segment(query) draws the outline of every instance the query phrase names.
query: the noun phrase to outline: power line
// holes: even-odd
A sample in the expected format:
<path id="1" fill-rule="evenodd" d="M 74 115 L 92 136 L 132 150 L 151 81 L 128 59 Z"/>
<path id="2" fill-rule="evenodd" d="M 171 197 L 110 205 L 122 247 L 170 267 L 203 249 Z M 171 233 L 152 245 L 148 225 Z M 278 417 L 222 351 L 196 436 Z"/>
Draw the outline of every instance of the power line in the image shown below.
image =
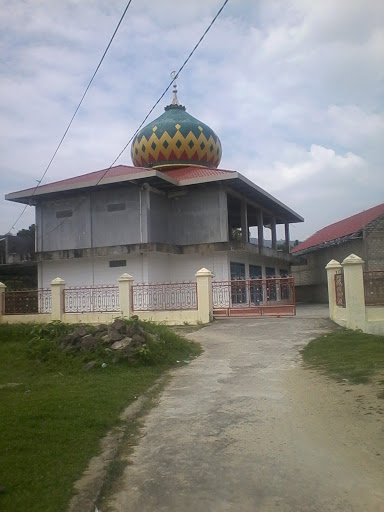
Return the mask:
<path id="1" fill-rule="evenodd" d="M 164 91 L 145 117 L 133 135 L 129 140 L 122 150 L 112 163 L 109 168 L 111 168 L 125 151 L 137 134 L 148 118 L 160 102 L 171 87 L 173 83 L 177 78 L 201 43 L 225 7 L 229 0 L 225 0 L 223 4 L 217 13 L 214 17 L 209 25 L 186 59 Z M 104 176 L 101 177 L 99 181 L 103 178 Z M 106 172 L 108 172 L 108 168 Z"/>
<path id="2" fill-rule="evenodd" d="M 129 0 L 125 8 L 113 33 L 105 50 L 79 102 L 53 154 L 48 164 L 43 173 L 34 190 L 31 197 L 34 195 L 43 180 L 44 179 L 54 160 L 69 131 L 72 124 L 84 100 L 96 75 L 99 70 L 110 47 L 125 16 L 133 0 Z M 13 224 L 9 232 L 13 230 L 15 226 L 21 218 L 26 210 L 28 205 L 26 205 L 20 214 L 17 219 Z"/>
<path id="3" fill-rule="evenodd" d="M 103 173 L 94 186 L 95 188 L 104 179 L 108 172 L 124 152 L 135 137 L 148 118 L 163 98 L 179 75 L 191 58 L 217 19 L 225 7 L 229 0 L 225 0 L 221 7 L 216 14 L 196 44 L 172 79 L 158 99 L 154 104 L 129 140 L 128 141 L 118 155 L 110 165 Z M 44 238 L 63 225 L 68 220 L 66 218 L 48 232 L 42 236 Z M 72 212 L 76 212 L 84 202 L 82 199 Z"/>

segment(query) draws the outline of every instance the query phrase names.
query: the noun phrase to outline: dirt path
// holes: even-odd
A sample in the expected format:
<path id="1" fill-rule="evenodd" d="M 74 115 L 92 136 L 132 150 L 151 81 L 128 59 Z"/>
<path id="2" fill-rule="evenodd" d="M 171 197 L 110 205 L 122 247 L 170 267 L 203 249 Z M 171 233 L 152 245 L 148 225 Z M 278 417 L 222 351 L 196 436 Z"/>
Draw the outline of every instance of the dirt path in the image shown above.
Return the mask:
<path id="1" fill-rule="evenodd" d="M 152 410 L 146 420 L 142 439 L 133 454 L 115 493 L 105 504 L 111 511 L 170 512 L 270 512 L 333 512 L 382 512 L 384 508 L 384 464 L 383 417 L 379 405 L 369 405 L 361 390 L 339 385 L 313 372 L 301 369 L 298 350 L 310 339 L 335 326 L 326 319 L 327 309 L 310 307 L 299 310 L 297 318 L 222 320 L 190 336 L 204 344 L 205 353 L 190 365 L 176 371 L 173 379 L 162 395 L 159 406 Z"/>

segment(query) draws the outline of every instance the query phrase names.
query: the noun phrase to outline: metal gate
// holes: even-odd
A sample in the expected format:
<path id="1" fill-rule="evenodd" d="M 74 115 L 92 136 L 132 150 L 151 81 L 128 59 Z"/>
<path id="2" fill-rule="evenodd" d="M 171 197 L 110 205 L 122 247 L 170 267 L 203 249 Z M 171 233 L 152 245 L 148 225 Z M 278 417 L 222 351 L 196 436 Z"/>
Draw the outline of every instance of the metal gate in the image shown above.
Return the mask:
<path id="1" fill-rule="evenodd" d="M 242 280 L 236 280 L 216 282 L 212 282 L 213 308 L 213 316 L 216 318 L 224 317 L 275 316 L 294 316 L 296 313 L 296 308 L 294 284 L 294 279 L 290 277 L 285 278 L 256 279 Z"/>

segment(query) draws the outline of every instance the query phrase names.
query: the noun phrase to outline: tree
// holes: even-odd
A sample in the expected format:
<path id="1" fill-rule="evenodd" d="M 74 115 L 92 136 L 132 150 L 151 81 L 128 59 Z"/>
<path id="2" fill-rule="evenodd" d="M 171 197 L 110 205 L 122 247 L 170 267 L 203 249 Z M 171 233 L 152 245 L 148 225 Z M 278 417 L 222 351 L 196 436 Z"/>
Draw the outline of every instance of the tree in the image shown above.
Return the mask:
<path id="1" fill-rule="evenodd" d="M 30 238 L 34 239 L 35 237 L 35 224 L 31 224 L 28 229 L 22 229 L 17 232 L 17 236 L 18 236 L 26 238 Z"/>

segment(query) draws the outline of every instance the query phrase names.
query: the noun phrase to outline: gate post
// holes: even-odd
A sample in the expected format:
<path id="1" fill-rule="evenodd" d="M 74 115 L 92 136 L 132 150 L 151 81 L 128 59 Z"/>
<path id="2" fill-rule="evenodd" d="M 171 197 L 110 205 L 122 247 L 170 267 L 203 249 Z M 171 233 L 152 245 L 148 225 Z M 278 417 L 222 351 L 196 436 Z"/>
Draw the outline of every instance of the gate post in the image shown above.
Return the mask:
<path id="1" fill-rule="evenodd" d="M 118 280 L 119 292 L 119 300 L 121 313 L 123 317 L 130 318 L 132 315 L 133 304 L 132 303 L 132 288 L 134 280 L 133 276 L 127 273 L 125 273 L 120 276 Z"/>
<path id="2" fill-rule="evenodd" d="M 326 266 L 325 268 L 327 271 L 328 293 L 329 303 L 329 315 L 331 320 L 334 320 L 335 309 L 336 305 L 336 298 L 335 279 L 335 275 L 342 269 L 342 265 L 336 260 L 332 259 Z"/>
<path id="3" fill-rule="evenodd" d="M 0 323 L 1 323 L 3 315 L 5 314 L 5 294 L 6 286 L 4 283 L 0 282 Z"/>
<path id="4" fill-rule="evenodd" d="M 205 324 L 210 322 L 213 317 L 213 311 L 212 288 L 212 274 L 207 268 L 202 268 L 195 274 L 197 283 L 197 290 L 198 312 L 198 321 Z"/>
<path id="5" fill-rule="evenodd" d="M 358 256 L 352 254 L 343 260 L 342 265 L 344 269 L 345 297 L 347 316 L 347 327 L 354 330 L 359 329 L 365 330 L 365 299 L 364 292 L 363 269 L 364 261 Z"/>
<path id="6" fill-rule="evenodd" d="M 64 298 L 65 282 L 62 278 L 58 277 L 51 282 L 52 301 L 52 305 L 51 320 L 57 320 L 62 321 L 64 314 Z"/>

